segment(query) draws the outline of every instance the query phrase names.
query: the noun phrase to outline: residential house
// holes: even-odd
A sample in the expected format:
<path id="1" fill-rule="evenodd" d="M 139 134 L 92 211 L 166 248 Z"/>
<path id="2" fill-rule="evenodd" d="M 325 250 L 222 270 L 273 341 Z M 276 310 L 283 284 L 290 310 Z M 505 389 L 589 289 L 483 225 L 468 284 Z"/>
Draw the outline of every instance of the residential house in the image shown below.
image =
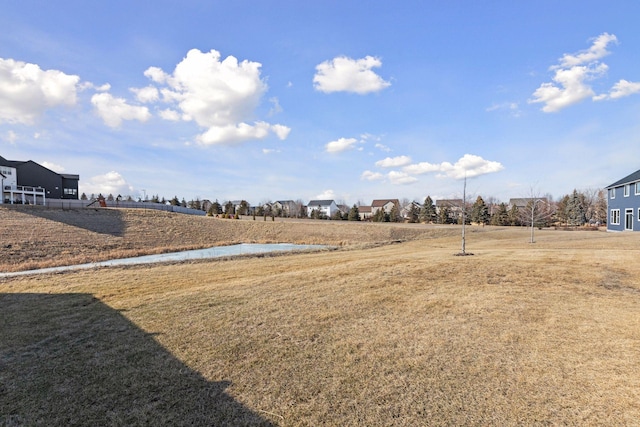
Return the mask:
<path id="1" fill-rule="evenodd" d="M 463 199 L 442 199 L 440 200 L 436 200 L 435 204 L 436 210 L 436 215 L 440 216 L 442 209 L 446 208 L 449 212 L 448 222 L 457 223 L 461 217 L 462 213 L 463 205 Z"/>
<path id="2" fill-rule="evenodd" d="M 508 208 L 510 209 L 515 206 L 520 211 L 527 208 L 533 201 L 541 201 L 548 205 L 549 203 L 547 197 L 541 197 L 539 198 L 511 198 L 509 202 Z"/>
<path id="3" fill-rule="evenodd" d="M 285 200 L 283 201 L 277 201 L 273 203 L 272 208 L 276 216 L 287 217 L 296 217 L 299 215 L 301 208 L 298 203 L 292 200 Z"/>
<path id="4" fill-rule="evenodd" d="M 607 231 L 640 231 L 640 169 L 606 187 L 607 191 Z"/>
<path id="5" fill-rule="evenodd" d="M 334 200 L 311 200 L 307 206 L 307 213 L 309 217 L 313 217 L 313 212 L 315 211 L 324 217 L 329 218 L 339 209 L 337 205 Z"/>
<path id="6" fill-rule="evenodd" d="M 371 206 L 358 206 L 358 210 L 360 219 L 362 221 L 371 221 L 372 217 L 372 210 Z"/>
<path id="7" fill-rule="evenodd" d="M 412 201 L 401 209 L 400 211 L 400 215 L 405 219 L 410 219 L 411 214 L 412 210 L 414 210 L 418 212 L 419 215 L 423 205 L 415 201 Z"/>
<path id="8" fill-rule="evenodd" d="M 394 206 L 399 213 L 400 211 L 400 204 L 398 199 L 377 199 L 372 201 L 371 210 L 372 216 L 376 214 L 380 209 L 384 210 L 386 214 L 390 214 Z"/>
<path id="9" fill-rule="evenodd" d="M 71 199 L 78 200 L 78 187 L 79 175 L 57 173 L 32 161 L 11 161 L 0 156 L 0 173 L 5 176 L 2 180 L 2 195 L 0 203 L 18 203 L 45 204 L 46 198 L 59 199 Z"/>

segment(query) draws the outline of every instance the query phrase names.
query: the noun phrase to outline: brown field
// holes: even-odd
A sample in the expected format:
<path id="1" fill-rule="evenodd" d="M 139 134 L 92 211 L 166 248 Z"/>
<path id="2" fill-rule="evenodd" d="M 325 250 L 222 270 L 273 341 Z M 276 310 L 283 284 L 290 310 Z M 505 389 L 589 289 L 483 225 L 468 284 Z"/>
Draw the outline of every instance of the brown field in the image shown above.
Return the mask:
<path id="1" fill-rule="evenodd" d="M 36 215 L 19 210 L 19 224 L 43 227 L 27 241 L 43 246 L 39 252 L 63 261 L 75 259 L 79 250 L 93 254 L 87 242 L 111 244 L 109 251 L 149 250 L 190 245 L 181 235 L 198 236 L 206 226 L 208 235 L 195 245 L 234 241 L 286 241 L 339 244 L 340 250 L 267 257 L 248 257 L 192 263 L 89 270 L 0 280 L 0 425 L 277 425 L 281 426 L 548 425 L 640 425 L 640 238 L 638 234 L 536 230 L 536 244 L 529 244 L 529 230 L 520 228 L 468 227 L 467 250 L 475 255 L 459 258 L 460 235 L 458 227 L 311 222 L 229 221 L 154 213 L 145 224 L 139 212 L 94 213 L 94 222 L 47 217 L 44 210 Z M 14 263 L 26 262 L 31 246 L 12 246 Z M 120 221 L 119 234 L 101 227 L 108 219 Z M 7 214 L 2 214 L 3 246 L 7 246 Z"/>
<path id="2" fill-rule="evenodd" d="M 7 272 L 76 264 L 143 255 L 240 243 L 273 243 L 324 244 L 339 246 L 358 246 L 419 238 L 427 233 L 424 228 L 401 226 L 389 224 L 381 226 L 368 223 L 333 222 L 331 227 L 326 227 L 327 221 L 299 220 L 287 220 L 247 216 L 239 220 L 183 215 L 153 210 L 131 209 L 78 209 L 70 210 L 50 209 L 39 206 L 6 206 L 0 206 L 0 272 Z M 450 229 L 441 233 L 458 233 Z"/>

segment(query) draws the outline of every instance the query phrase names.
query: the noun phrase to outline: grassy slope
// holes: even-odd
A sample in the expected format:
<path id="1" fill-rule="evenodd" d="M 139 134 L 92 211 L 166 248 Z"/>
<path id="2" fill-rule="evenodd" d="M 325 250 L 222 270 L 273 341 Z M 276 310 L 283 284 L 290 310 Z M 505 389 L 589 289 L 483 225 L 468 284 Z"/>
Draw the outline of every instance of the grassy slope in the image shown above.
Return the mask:
<path id="1" fill-rule="evenodd" d="M 526 230 L 489 228 L 467 234 L 467 247 L 475 256 L 455 257 L 461 239 L 436 230 L 406 243 L 351 250 L 163 266 L 107 269 L 0 281 L 1 338 L 0 360 L 7 369 L 0 371 L 0 411 L 10 423 L 36 424 L 38 419 L 68 424 L 73 422 L 175 424 L 209 421 L 221 425 L 488 425 L 633 425 L 640 417 L 640 296 L 637 235 L 540 231 L 533 246 Z M 325 222 L 327 235 L 348 230 Z"/>
<path id="2" fill-rule="evenodd" d="M 195 249 L 235 243 L 272 243 L 281 242 L 307 244 L 354 245 L 420 238 L 425 232 L 424 228 L 388 225 L 383 227 L 362 223 L 333 222 L 331 227 L 326 227 L 327 221 L 269 219 L 245 217 L 241 220 L 226 220 L 141 209 L 79 209 L 66 211 L 35 206 L 0 206 L 0 272 L 6 272 L 73 264 L 188 249 Z"/>

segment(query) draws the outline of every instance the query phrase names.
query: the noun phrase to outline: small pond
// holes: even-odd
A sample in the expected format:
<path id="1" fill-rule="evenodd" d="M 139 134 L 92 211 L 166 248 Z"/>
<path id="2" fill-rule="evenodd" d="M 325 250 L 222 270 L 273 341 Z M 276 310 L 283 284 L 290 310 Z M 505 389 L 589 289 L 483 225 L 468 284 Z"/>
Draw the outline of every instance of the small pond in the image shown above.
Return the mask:
<path id="1" fill-rule="evenodd" d="M 215 247 L 204 249 L 149 255 L 76 265 L 55 267 L 34 270 L 6 273 L 0 273 L 0 278 L 5 277 L 12 277 L 33 274 L 39 274 L 102 267 L 144 264 L 194 260 L 209 259 L 230 256 L 301 250 L 317 250 L 330 247 L 325 245 L 303 245 L 283 243 L 276 244 L 241 244 Z"/>

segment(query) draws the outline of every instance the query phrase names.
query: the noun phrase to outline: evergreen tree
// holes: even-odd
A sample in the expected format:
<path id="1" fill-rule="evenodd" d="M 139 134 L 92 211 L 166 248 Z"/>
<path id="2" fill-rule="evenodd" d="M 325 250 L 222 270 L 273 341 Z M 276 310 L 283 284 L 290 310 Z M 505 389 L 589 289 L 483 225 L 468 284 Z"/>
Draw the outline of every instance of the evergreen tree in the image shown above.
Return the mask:
<path id="1" fill-rule="evenodd" d="M 239 212 L 237 212 L 241 215 L 245 215 L 248 213 L 249 209 L 249 205 L 247 201 L 243 200 L 242 200 L 240 204 Z"/>
<path id="2" fill-rule="evenodd" d="M 514 204 L 509 211 L 508 213 L 509 225 L 514 226 L 520 225 L 520 214 L 519 209 Z"/>
<path id="3" fill-rule="evenodd" d="M 342 212 L 338 209 L 331 215 L 330 219 L 333 220 L 342 220 Z"/>
<path id="4" fill-rule="evenodd" d="M 233 211 L 235 210 L 234 207 L 233 203 L 230 201 L 228 201 L 225 205 L 224 209 L 224 213 L 227 215 L 232 215 L 236 212 Z"/>
<path id="5" fill-rule="evenodd" d="M 509 214 L 505 203 L 500 203 L 497 212 L 492 216 L 491 221 L 492 225 L 502 226 L 509 225 Z"/>
<path id="6" fill-rule="evenodd" d="M 445 224 L 450 223 L 450 208 L 447 206 L 442 206 L 439 210 L 437 219 L 439 224 Z"/>
<path id="7" fill-rule="evenodd" d="M 83 192 L 81 195 L 80 200 L 88 200 L 87 195 Z"/>
<path id="8" fill-rule="evenodd" d="M 488 208 L 485 203 L 481 196 L 478 196 L 476 201 L 472 207 L 471 217 L 471 221 L 480 224 L 487 224 L 489 217 Z"/>
<path id="9" fill-rule="evenodd" d="M 387 222 L 402 222 L 402 218 L 399 211 L 398 207 L 394 203 L 394 205 L 389 213 Z"/>
<path id="10" fill-rule="evenodd" d="M 428 223 L 432 222 L 436 220 L 436 208 L 430 196 L 427 196 L 421 209 L 420 216 L 422 221 Z"/>
<path id="11" fill-rule="evenodd" d="M 568 224 L 575 226 L 580 226 L 584 225 L 586 221 L 585 214 L 585 210 L 583 198 L 582 199 L 580 195 L 575 188 L 569 200 L 566 209 Z"/>
<path id="12" fill-rule="evenodd" d="M 556 212 L 556 220 L 562 224 L 567 224 L 568 222 L 567 210 L 569 203 L 570 199 L 568 195 L 566 195 L 558 202 Z"/>
<path id="13" fill-rule="evenodd" d="M 360 221 L 359 209 L 357 205 L 354 204 L 352 208 L 350 210 L 348 216 L 348 220 L 351 221 Z"/>
<path id="14" fill-rule="evenodd" d="M 416 203 L 411 203 L 411 205 L 409 211 L 409 223 L 415 223 L 419 222 L 420 218 L 420 211 L 416 205 Z"/>
<path id="15" fill-rule="evenodd" d="M 383 208 L 378 208 L 374 214 L 373 213 L 372 220 L 374 222 L 384 222 L 385 220 L 385 213 L 386 213 Z"/>
<path id="16" fill-rule="evenodd" d="M 197 210 L 201 210 L 202 206 L 201 202 L 199 198 L 194 199 L 196 200 L 191 200 L 188 204 L 189 208 Z"/>

